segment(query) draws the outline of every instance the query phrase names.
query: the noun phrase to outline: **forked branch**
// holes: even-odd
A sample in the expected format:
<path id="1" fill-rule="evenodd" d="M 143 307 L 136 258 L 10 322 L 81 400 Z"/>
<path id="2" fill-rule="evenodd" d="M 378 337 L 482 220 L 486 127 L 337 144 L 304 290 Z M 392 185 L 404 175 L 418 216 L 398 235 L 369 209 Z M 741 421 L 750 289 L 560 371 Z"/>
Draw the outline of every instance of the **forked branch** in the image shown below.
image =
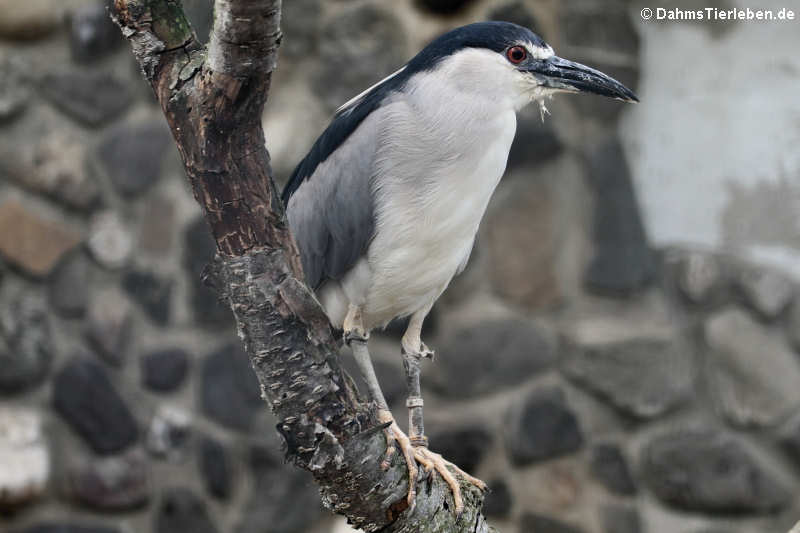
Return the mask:
<path id="1" fill-rule="evenodd" d="M 405 507 L 407 472 L 399 457 L 386 472 L 378 468 L 385 449 L 385 439 L 370 407 L 359 402 L 355 389 L 340 368 L 337 357 L 339 347 L 326 316 L 311 291 L 305 286 L 298 251 L 286 224 L 283 209 L 272 178 L 261 121 L 280 42 L 280 0 L 216 0 L 213 31 L 207 48 L 198 42 L 178 0 L 115 0 L 113 16 L 132 45 L 133 51 L 162 108 L 171 129 L 196 198 L 202 208 L 218 246 L 218 258 L 210 272 L 213 283 L 230 304 L 237 321 L 238 331 L 261 384 L 262 394 L 279 420 L 278 429 L 286 443 L 287 457 L 299 467 L 312 471 L 325 504 L 365 531 L 408 532 L 489 532 L 481 511 L 482 495 L 469 484 L 463 484 L 465 511 L 458 520 L 452 512 L 452 497 L 446 483 L 432 475 L 418 491 L 416 507 L 410 514 Z"/>

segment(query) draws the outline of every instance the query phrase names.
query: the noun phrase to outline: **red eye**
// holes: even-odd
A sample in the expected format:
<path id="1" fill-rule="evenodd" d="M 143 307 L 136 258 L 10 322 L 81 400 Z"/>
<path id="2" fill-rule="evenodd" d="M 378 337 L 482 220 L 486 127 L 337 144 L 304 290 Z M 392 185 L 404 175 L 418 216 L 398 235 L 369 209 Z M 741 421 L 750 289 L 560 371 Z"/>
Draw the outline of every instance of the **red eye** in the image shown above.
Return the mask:
<path id="1" fill-rule="evenodd" d="M 527 52 L 525 48 L 521 46 L 513 46 L 507 50 L 506 54 L 509 61 L 517 65 L 527 58 Z"/>

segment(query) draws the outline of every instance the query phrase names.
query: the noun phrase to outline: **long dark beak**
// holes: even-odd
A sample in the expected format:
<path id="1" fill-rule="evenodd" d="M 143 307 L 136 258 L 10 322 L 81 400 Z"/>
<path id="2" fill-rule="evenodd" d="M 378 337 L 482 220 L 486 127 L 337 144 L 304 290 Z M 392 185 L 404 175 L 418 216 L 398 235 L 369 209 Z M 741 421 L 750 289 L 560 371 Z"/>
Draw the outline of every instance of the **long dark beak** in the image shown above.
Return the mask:
<path id="1" fill-rule="evenodd" d="M 543 85 L 550 88 L 573 92 L 587 92 L 609 97 L 628 102 L 639 102 L 638 98 L 632 91 L 616 80 L 601 72 L 584 65 L 555 56 L 547 59 L 533 62 L 526 70 L 538 78 Z"/>

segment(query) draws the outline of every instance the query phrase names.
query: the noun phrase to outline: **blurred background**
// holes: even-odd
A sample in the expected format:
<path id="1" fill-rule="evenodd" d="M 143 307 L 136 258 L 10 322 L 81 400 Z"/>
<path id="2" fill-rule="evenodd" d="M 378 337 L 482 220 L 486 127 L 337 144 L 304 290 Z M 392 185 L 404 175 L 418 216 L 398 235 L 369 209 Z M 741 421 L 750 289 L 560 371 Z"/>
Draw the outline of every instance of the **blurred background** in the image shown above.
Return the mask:
<path id="1" fill-rule="evenodd" d="M 509 20 L 535 29 L 562 55 L 601 69 L 638 91 L 642 104 L 626 105 L 589 96 L 557 95 L 543 123 L 534 105 L 522 114 L 507 170 L 485 217 L 470 264 L 435 307 L 424 337 L 438 358 L 422 368 L 430 446 L 491 485 L 484 512 L 503 533 L 786 533 L 800 517 L 800 309 L 797 274 L 800 256 L 800 37 L 797 2 L 671 2 L 575 0 L 286 0 L 282 19 L 285 36 L 264 122 L 277 180 L 284 181 L 340 104 L 400 66 L 436 35 L 456 25 L 484 19 Z M 0 0 L 0 531 L 33 533 L 123 533 L 128 532 L 345 533 L 348 526 L 322 508 L 309 474 L 284 465 L 279 441 L 228 312 L 197 279 L 215 250 L 190 191 L 159 109 L 100 0 Z M 794 8 L 793 22 L 642 20 L 644 8 Z M 380 378 L 399 419 L 406 420 L 397 326 L 371 343 Z M 201 39 L 208 37 L 211 0 L 183 0 Z"/>

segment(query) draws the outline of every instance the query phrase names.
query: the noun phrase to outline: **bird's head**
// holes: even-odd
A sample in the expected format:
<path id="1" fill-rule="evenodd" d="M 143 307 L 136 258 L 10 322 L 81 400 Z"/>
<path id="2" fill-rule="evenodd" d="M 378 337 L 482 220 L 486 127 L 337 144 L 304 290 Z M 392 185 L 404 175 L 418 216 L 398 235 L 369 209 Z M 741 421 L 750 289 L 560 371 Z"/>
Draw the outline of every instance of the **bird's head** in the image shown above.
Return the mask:
<path id="1" fill-rule="evenodd" d="M 638 102 L 637 96 L 620 82 L 603 73 L 584 65 L 558 57 L 550 46 L 540 37 L 527 28 L 509 22 L 480 22 L 457 28 L 437 38 L 409 63 L 409 68 L 431 68 L 432 64 L 445 71 L 448 79 L 457 84 L 464 90 L 481 91 L 489 98 L 506 98 L 518 108 L 533 100 L 541 101 L 546 97 L 558 92 L 571 92 L 592 93 L 628 102 Z"/>

